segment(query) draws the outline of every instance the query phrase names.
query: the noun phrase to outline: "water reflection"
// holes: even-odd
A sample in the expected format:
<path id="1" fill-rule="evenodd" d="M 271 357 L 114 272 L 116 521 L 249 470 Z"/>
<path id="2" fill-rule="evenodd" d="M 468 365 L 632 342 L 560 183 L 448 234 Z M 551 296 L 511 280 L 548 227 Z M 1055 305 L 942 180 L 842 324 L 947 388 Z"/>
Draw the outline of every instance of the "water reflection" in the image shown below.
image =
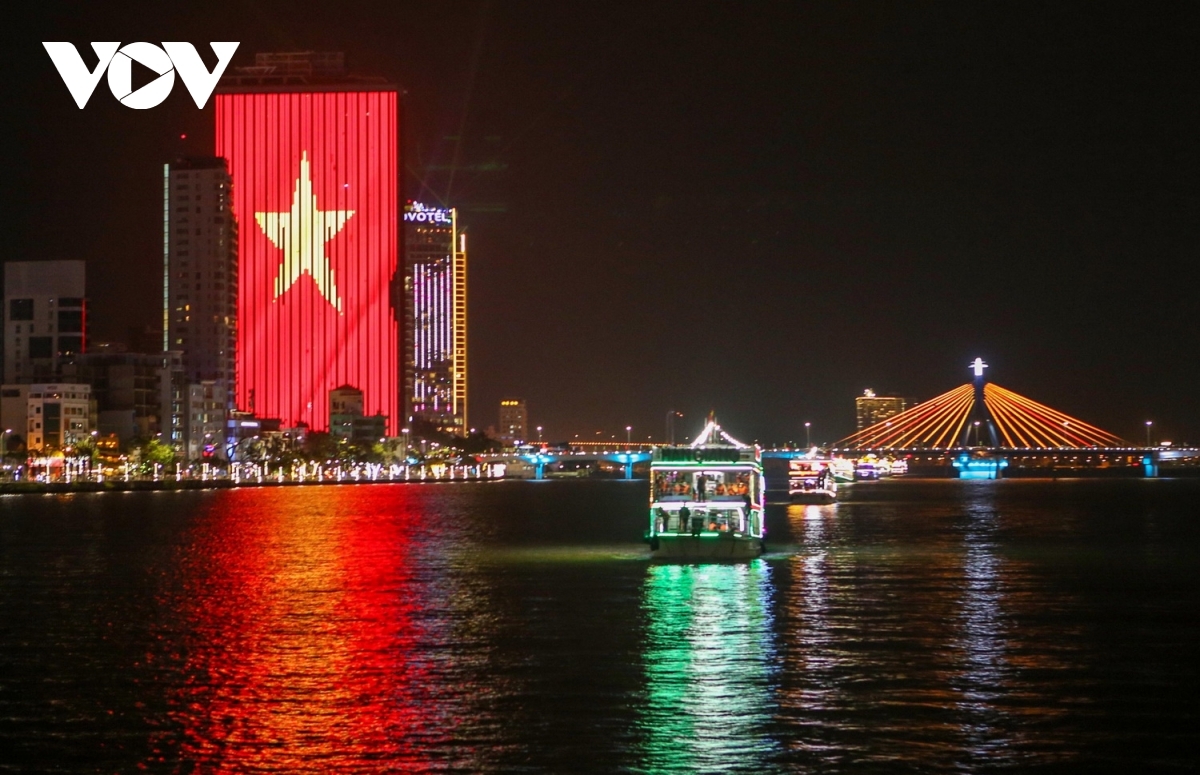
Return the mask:
<path id="1" fill-rule="evenodd" d="M 994 501 L 995 487 L 977 487 L 970 491 L 965 510 L 962 541 L 965 548 L 959 601 L 957 647 L 961 654 L 957 676 L 952 683 L 960 694 L 961 729 L 967 738 L 966 752 L 969 759 L 984 761 L 1002 756 L 1012 743 L 1009 733 L 1012 728 L 1001 703 L 1010 688 L 1008 684 L 1011 672 L 1007 664 L 1007 633 L 1004 626 L 1003 560 L 997 556 L 995 535 L 999 518 Z"/>
<path id="2" fill-rule="evenodd" d="M 444 619 L 428 614 L 446 603 L 444 586 L 423 577 L 430 567 L 412 557 L 429 528 L 416 509 L 405 507 L 402 488 L 345 488 L 309 490 L 281 499 L 262 491 L 234 491 L 217 503 L 188 547 L 181 603 L 188 621 L 185 660 L 186 683 L 177 689 L 172 717 L 182 728 L 182 757 L 209 767 L 241 771 L 259 769 L 288 772 L 373 770 L 380 759 L 394 765 L 425 766 L 432 751 L 444 753 L 452 738 L 457 708 L 438 692 L 447 685 L 437 678 L 454 667 L 444 664 L 445 649 L 430 648 L 451 640 Z"/>
<path id="3" fill-rule="evenodd" d="M 830 521 L 836 516 L 836 507 L 831 505 L 790 506 L 789 517 L 794 519 L 798 516 L 802 524 L 804 551 L 796 558 L 800 565 L 800 602 L 804 612 L 795 634 L 796 655 L 801 662 L 795 668 L 803 671 L 809 677 L 805 686 L 794 699 L 807 708 L 817 710 L 829 707 L 836 691 L 835 672 L 845 658 L 836 651 L 836 641 L 830 630 L 828 564 Z"/>
<path id="4" fill-rule="evenodd" d="M 955 483 L 957 503 L 927 504 L 842 502 L 835 506 L 790 506 L 787 511 L 788 531 L 798 542 L 797 552 L 780 565 L 779 647 L 783 668 L 778 691 L 781 721 L 790 727 L 781 760 L 791 767 L 843 771 L 871 768 L 916 767 L 930 771 L 1046 761 L 1033 747 L 1047 718 L 1063 712 L 1026 671 L 1051 668 L 1046 648 L 1032 659 L 1022 639 L 1055 640 L 1045 626 L 1046 590 L 1029 564 L 1004 551 L 1004 522 L 1012 520 L 1011 507 L 999 503 L 996 485 L 967 486 Z M 870 491 L 865 494 L 886 498 L 888 491 Z"/>
<path id="5" fill-rule="evenodd" d="M 642 604 L 646 628 L 644 651 L 645 697 L 638 710 L 642 753 L 640 769 L 655 772 L 755 769 L 774 753 L 777 744 L 768 730 L 775 712 L 772 700 L 775 665 L 773 631 L 771 567 L 760 559 L 744 565 L 652 565 L 647 569 Z"/>
<path id="6" fill-rule="evenodd" d="M 788 734 L 789 760 L 827 767 L 844 757 L 847 752 L 833 738 L 846 731 L 843 715 L 847 706 L 846 684 L 854 674 L 856 658 L 853 639 L 839 610 L 853 609 L 853 586 L 845 583 L 845 564 L 854 560 L 836 545 L 834 535 L 838 505 L 790 505 L 786 511 L 791 534 L 801 540 L 799 551 L 788 560 L 786 571 L 792 581 L 782 609 L 783 635 L 782 659 L 785 678 L 777 694 L 782 717 L 799 727 L 796 733 Z"/>

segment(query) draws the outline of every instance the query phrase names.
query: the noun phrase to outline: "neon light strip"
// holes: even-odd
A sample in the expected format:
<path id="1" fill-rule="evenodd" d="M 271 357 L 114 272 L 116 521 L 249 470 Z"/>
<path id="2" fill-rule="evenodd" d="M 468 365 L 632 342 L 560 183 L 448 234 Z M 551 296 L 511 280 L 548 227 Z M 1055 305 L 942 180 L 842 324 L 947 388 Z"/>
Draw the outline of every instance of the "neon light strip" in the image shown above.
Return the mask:
<path id="1" fill-rule="evenodd" d="M 1119 437 L 988 382 L 984 387 L 984 404 L 1005 444 L 1010 447 L 1044 447 L 1121 446 L 1125 444 Z M 882 449 L 911 448 L 917 444 L 942 449 L 957 444 L 975 407 L 974 386 L 968 383 L 893 417 L 857 432 L 836 443 L 837 447 L 877 448 Z"/>
<path id="2" fill-rule="evenodd" d="M 965 385 L 914 407 L 893 417 L 864 429 L 839 442 L 836 446 L 861 446 L 867 448 L 878 447 L 885 448 L 906 447 L 918 442 L 929 444 L 933 439 L 942 440 L 946 437 L 945 429 L 952 424 L 956 418 L 969 410 L 973 388 L 969 385 Z"/>
<path id="3" fill-rule="evenodd" d="M 998 386 L 989 384 L 985 386 L 985 402 L 989 397 L 989 392 L 998 401 L 1012 406 L 1012 413 L 1024 417 L 1026 427 L 1036 426 L 1042 435 L 1048 439 L 1056 446 L 1118 446 L 1124 443 L 1120 438 L 1096 427 Z"/>

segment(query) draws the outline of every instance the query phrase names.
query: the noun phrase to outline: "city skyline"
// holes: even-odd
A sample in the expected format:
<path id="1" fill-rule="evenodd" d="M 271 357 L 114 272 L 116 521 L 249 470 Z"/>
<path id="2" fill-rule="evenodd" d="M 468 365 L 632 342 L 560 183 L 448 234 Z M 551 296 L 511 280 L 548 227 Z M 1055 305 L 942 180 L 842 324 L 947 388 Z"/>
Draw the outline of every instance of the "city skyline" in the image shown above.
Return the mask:
<path id="1" fill-rule="evenodd" d="M 1198 221 L 1193 189 L 1197 116 L 1183 104 L 1196 16 L 1182 11 L 898 7 L 867 13 L 824 4 L 798 9 L 767 5 L 750 11 L 659 3 L 632 17 L 590 7 L 573 14 L 547 4 L 514 10 L 470 3 L 443 11 L 368 5 L 369 31 L 324 8 L 305 19 L 265 7 L 261 17 L 232 14 L 232 6 L 159 11 L 135 25 L 132 14 L 22 12 L 9 102 L 29 107 L 28 125 L 10 128 L 11 180 L 3 189 L 17 223 L 10 259 L 83 259 L 88 262 L 90 326 L 98 339 L 116 339 L 156 317 L 152 274 L 161 255 L 161 164 L 211 148 L 212 107 L 198 112 L 182 89 L 153 111 L 134 111 L 99 97 L 79 111 L 55 73 L 39 41 L 125 38 L 242 41 L 233 67 L 269 50 L 345 50 L 354 70 L 383 74 L 406 90 L 406 156 L 463 170 L 435 191 L 422 191 L 427 169 L 410 169 L 406 192 L 436 203 L 439 193 L 474 200 L 481 177 L 467 143 L 496 135 L 509 172 L 497 195 L 505 212 L 463 211 L 472 235 L 472 404 L 492 408 L 506 395 L 526 396 L 549 441 L 586 433 L 661 437 L 667 409 L 682 411 L 678 435 L 713 408 L 739 437 L 776 441 L 803 439 L 808 421 L 814 441 L 841 438 L 854 428 L 853 399 L 867 387 L 925 401 L 961 381 L 962 363 L 979 355 L 993 365 L 999 382 L 1133 440 L 1148 419 L 1162 439 L 1200 440 L 1191 392 L 1200 377 L 1193 353 L 1200 341 L 1195 302 L 1185 282 Z M 708 333 L 703 316 L 724 315 L 736 324 Z"/>

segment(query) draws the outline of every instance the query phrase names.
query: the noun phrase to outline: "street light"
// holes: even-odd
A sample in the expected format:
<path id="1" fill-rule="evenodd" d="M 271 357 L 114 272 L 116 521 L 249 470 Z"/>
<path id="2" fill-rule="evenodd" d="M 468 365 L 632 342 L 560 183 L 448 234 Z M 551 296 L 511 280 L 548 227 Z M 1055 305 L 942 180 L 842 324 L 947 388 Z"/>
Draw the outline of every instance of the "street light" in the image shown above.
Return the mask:
<path id="1" fill-rule="evenodd" d="M 980 439 L 980 421 L 974 421 L 976 440 L 975 446 L 981 446 Z"/>
<path id="2" fill-rule="evenodd" d="M 627 440 L 627 445 L 629 445 L 630 441 L 632 426 L 626 426 Z"/>
<path id="3" fill-rule="evenodd" d="M 811 448 L 811 422 L 806 421 L 804 424 L 806 431 L 806 448 Z"/>
<path id="4" fill-rule="evenodd" d="M 538 439 L 539 445 L 542 441 L 543 426 L 537 426 Z"/>
<path id="5" fill-rule="evenodd" d="M 1145 421 L 1146 431 L 1146 446 L 1149 448 L 1151 445 L 1151 426 L 1153 425 L 1153 421 Z"/>

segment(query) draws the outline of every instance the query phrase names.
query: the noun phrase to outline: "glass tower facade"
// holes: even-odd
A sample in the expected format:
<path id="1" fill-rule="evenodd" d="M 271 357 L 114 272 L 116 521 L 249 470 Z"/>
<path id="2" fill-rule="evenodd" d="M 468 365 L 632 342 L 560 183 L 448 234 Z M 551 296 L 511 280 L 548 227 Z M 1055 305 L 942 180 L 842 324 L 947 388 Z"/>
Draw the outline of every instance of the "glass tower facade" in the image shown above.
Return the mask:
<path id="1" fill-rule="evenodd" d="M 291 60 L 265 60 L 260 70 L 284 72 L 275 78 L 246 75 L 216 93 L 216 154 L 227 159 L 233 183 L 233 209 L 239 225 L 237 391 L 237 408 L 293 426 L 304 422 L 317 431 L 329 428 L 328 393 L 345 384 L 364 391 L 364 413 L 386 415 L 388 434 L 397 435 L 401 415 L 399 374 L 400 329 L 392 294 L 399 260 L 399 115 L 396 89 L 320 80 Z"/>
<path id="2" fill-rule="evenodd" d="M 467 412 L 467 262 L 466 235 L 459 232 L 456 210 L 432 207 L 410 201 L 405 208 L 405 258 L 404 292 L 406 312 L 405 355 L 405 397 L 406 415 L 410 420 L 429 422 L 439 429 L 458 434 L 469 432 Z"/>

